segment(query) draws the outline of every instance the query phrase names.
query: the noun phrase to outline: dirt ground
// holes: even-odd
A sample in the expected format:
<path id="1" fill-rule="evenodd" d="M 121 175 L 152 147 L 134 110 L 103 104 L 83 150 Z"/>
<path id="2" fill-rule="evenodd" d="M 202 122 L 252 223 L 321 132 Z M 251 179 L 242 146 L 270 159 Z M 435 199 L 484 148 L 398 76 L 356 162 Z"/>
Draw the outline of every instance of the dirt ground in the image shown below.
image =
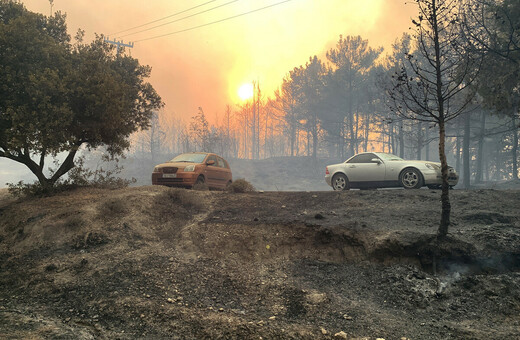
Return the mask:
<path id="1" fill-rule="evenodd" d="M 145 186 L 118 190 L 80 189 L 45 198 L 16 200 L 8 196 L 5 190 L 0 192 L 0 338 L 13 339 L 424 339 L 520 339 L 520 190 L 451 190 L 453 224 L 448 239 L 437 245 L 434 238 L 440 216 L 440 192 L 433 190 L 400 190 L 228 193 Z"/>

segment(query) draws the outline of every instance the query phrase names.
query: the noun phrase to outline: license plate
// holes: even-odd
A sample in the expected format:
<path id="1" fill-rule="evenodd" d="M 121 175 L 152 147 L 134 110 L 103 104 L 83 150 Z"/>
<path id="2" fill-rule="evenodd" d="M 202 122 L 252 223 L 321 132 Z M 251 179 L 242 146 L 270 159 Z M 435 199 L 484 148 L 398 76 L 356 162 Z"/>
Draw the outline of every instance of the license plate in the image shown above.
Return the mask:
<path id="1" fill-rule="evenodd" d="M 163 174 L 163 178 L 175 178 L 178 176 L 175 174 Z"/>

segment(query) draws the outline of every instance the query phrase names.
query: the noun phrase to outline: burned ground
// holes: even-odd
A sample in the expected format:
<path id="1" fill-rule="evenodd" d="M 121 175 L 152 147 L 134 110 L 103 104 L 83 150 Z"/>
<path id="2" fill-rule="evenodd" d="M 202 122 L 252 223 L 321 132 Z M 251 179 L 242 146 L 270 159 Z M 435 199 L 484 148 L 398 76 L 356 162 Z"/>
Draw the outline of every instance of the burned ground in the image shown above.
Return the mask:
<path id="1" fill-rule="evenodd" d="M 438 245 L 434 237 L 440 215 L 440 192 L 433 190 L 386 190 L 335 192 L 272 192 L 236 193 L 195 191 L 148 186 L 121 190 L 82 189 L 39 199 L 14 200 L 3 193 L 0 204 L 0 338 L 113 339 L 159 338 L 180 339 L 331 339 L 342 330 L 350 338 L 422 339 L 431 338 L 516 338 L 520 332 L 520 190 L 455 190 L 451 192 L 453 212 L 449 237 Z"/>

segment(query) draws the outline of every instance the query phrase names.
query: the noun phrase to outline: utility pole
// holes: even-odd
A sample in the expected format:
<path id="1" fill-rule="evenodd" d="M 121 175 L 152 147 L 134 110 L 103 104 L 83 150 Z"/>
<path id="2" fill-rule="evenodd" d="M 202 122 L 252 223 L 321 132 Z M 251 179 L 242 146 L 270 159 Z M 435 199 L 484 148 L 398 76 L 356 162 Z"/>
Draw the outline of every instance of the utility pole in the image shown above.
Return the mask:
<path id="1" fill-rule="evenodd" d="M 108 37 L 104 39 L 104 42 L 117 45 L 117 55 L 119 55 L 121 46 L 126 47 L 132 48 L 134 47 L 134 43 L 133 42 L 129 42 L 128 44 L 123 43 L 123 41 L 116 41 L 118 40 L 111 41 Z"/>

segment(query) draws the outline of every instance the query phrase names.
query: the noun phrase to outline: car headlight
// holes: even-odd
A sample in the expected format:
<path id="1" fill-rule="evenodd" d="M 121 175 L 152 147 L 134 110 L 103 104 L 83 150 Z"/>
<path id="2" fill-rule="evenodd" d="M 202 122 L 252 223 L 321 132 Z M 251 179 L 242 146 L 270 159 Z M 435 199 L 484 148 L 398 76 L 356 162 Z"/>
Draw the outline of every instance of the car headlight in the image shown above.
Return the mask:
<path id="1" fill-rule="evenodd" d="M 193 172 L 195 169 L 195 165 L 189 165 L 185 167 L 183 171 L 186 172 Z"/>
<path id="2" fill-rule="evenodd" d="M 161 172 L 161 168 L 157 167 L 155 167 L 153 171 L 154 172 Z"/>
<path id="3" fill-rule="evenodd" d="M 433 170 L 438 170 L 436 171 L 440 170 L 440 167 L 436 164 L 430 163 L 426 163 L 425 166 L 430 169 Z"/>

